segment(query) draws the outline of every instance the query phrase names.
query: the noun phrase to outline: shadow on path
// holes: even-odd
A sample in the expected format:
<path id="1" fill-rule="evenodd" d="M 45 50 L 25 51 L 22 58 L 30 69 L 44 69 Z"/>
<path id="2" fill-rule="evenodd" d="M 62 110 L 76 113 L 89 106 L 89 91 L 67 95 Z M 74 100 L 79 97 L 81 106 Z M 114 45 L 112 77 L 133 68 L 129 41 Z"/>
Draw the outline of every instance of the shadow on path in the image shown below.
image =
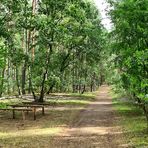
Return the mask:
<path id="1" fill-rule="evenodd" d="M 120 127 L 116 126 L 116 120 L 118 119 L 112 107 L 112 99 L 109 95 L 109 87 L 107 86 L 102 86 L 99 90 L 99 92 L 96 98 L 96 101 L 91 103 L 84 111 L 82 111 L 75 121 L 71 126 L 58 136 L 54 137 L 51 148 L 52 147 L 57 148 L 123 148 L 127 147 L 129 148 L 130 147 L 123 143 L 123 134 L 121 131 Z"/>

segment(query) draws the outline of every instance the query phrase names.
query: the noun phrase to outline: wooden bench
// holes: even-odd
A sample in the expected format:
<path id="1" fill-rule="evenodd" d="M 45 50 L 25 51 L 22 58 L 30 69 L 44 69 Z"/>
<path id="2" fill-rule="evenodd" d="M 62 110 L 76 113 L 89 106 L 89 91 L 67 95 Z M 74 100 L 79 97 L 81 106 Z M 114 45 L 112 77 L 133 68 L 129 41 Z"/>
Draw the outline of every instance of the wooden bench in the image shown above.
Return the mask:
<path id="1" fill-rule="evenodd" d="M 26 108 L 4 108 L 0 109 L 0 110 L 5 111 L 12 111 L 12 115 L 14 120 L 15 118 L 15 111 L 21 111 L 22 113 L 23 120 L 25 120 L 25 112 L 32 111 L 32 109 Z"/>
<path id="2" fill-rule="evenodd" d="M 45 115 L 44 106 L 42 105 L 21 105 L 15 104 L 17 105 L 8 105 L 14 109 L 19 109 L 21 106 L 22 110 L 23 108 L 26 109 L 31 109 L 33 111 L 34 119 L 35 121 L 36 119 L 36 109 L 38 108 L 42 108 L 42 115 Z M 28 115 L 28 110 L 27 113 Z"/>
<path id="3" fill-rule="evenodd" d="M 43 102 L 22 102 L 23 104 L 32 105 L 40 105 L 47 106 L 51 106 L 51 103 L 45 102 L 41 103 Z"/>

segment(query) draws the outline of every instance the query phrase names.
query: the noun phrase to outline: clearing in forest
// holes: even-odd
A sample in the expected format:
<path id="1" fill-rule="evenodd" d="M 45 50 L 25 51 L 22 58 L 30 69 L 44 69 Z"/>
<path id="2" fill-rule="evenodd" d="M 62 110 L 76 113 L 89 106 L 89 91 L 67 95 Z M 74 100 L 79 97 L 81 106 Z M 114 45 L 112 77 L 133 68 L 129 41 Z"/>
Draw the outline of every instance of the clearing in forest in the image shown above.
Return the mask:
<path id="1" fill-rule="evenodd" d="M 37 114 L 37 120 L 33 122 L 31 113 L 28 115 L 26 120 L 24 121 L 21 120 L 21 116 L 18 112 L 17 119 L 13 120 L 12 121 L 11 114 L 8 112 L 5 113 L 1 112 L 0 129 L 0 137 L 1 141 L 0 146 L 3 147 L 27 147 L 34 148 L 38 147 L 61 148 L 113 148 L 128 147 L 123 144 L 122 134 L 121 130 L 119 126 L 118 127 L 116 121 L 118 119 L 112 107 L 112 100 L 109 94 L 109 87 L 105 86 L 101 86 L 99 90 L 95 99 L 87 96 L 84 99 L 84 96 L 79 98 L 78 96 L 68 97 L 64 99 L 58 100 L 59 102 L 53 107 L 50 106 L 45 108 L 45 116 L 40 115 L 40 113 Z"/>

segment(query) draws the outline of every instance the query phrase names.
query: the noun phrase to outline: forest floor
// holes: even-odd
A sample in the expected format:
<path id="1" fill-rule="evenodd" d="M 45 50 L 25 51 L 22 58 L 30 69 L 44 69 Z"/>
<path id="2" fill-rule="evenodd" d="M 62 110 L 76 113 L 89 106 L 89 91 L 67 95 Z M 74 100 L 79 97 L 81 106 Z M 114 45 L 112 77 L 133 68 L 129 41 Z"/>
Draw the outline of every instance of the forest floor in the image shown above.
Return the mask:
<path id="1" fill-rule="evenodd" d="M 120 117 L 115 110 L 113 106 L 112 98 L 110 94 L 110 88 L 106 86 L 102 86 L 97 93 L 95 99 L 89 95 L 85 97 L 71 96 L 70 98 L 65 96 L 63 100 L 60 99 L 57 106 L 45 108 L 46 115 L 42 117 L 41 113 L 38 113 L 37 120 L 35 121 L 32 120 L 32 116 L 31 112 L 28 117 L 27 115 L 27 120 L 23 121 L 21 119 L 21 114 L 18 113 L 17 119 L 12 120 L 11 113 L 5 113 L 1 112 L 0 117 L 0 148 L 14 148 L 19 147 L 28 148 L 41 148 L 39 147 L 48 148 L 126 148 L 126 147 L 130 148 L 130 146 L 126 144 L 124 137 L 124 133 L 121 128 L 119 123 Z M 62 103 L 62 105 L 59 104 Z"/>
<path id="2" fill-rule="evenodd" d="M 124 134 L 123 133 L 120 126 L 116 124 L 119 117 L 118 117 L 113 108 L 112 101 L 112 99 L 109 93 L 109 87 L 105 86 L 103 86 L 99 89 L 99 93 L 97 94 L 96 101 L 90 103 L 90 104 L 85 110 L 80 113 L 78 117 L 73 124 L 58 136 L 55 136 L 50 147 L 57 148 L 121 148 L 130 147 L 129 145 L 125 144 Z"/>

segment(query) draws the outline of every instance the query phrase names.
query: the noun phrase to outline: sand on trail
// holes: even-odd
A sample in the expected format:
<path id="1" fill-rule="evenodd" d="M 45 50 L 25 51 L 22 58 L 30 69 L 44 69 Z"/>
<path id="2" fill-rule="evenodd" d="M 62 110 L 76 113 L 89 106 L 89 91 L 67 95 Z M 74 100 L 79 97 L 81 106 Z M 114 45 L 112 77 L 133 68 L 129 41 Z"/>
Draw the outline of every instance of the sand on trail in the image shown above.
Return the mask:
<path id="1" fill-rule="evenodd" d="M 109 89 L 111 89 L 107 86 L 105 85 L 101 87 L 100 88 L 98 94 L 97 92 L 96 100 L 86 107 L 86 109 L 80 113 L 76 120 L 74 122 L 70 127 L 66 129 L 58 136 L 54 137 L 52 143 L 50 147 L 55 148 L 123 148 L 128 147 L 130 147 L 123 143 L 123 134 L 119 126 L 118 127 L 116 123 L 118 119 L 118 118 L 113 108 L 112 103 L 112 99 L 109 93 Z"/>

